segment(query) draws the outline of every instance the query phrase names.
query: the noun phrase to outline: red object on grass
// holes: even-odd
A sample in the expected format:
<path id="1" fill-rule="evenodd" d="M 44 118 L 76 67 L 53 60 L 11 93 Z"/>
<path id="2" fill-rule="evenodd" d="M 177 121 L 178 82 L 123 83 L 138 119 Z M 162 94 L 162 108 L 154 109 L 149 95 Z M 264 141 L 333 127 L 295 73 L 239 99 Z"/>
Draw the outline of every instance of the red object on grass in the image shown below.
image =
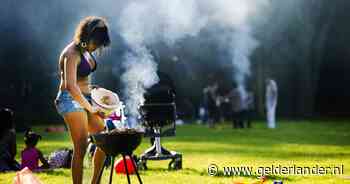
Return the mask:
<path id="1" fill-rule="evenodd" d="M 114 165 L 115 171 L 117 173 L 126 174 L 123 158 L 121 158 L 117 160 Z M 132 163 L 133 161 L 129 156 L 125 156 L 126 163 L 127 165 L 128 173 L 130 174 L 134 174 L 135 172 L 135 168 L 134 168 Z"/>

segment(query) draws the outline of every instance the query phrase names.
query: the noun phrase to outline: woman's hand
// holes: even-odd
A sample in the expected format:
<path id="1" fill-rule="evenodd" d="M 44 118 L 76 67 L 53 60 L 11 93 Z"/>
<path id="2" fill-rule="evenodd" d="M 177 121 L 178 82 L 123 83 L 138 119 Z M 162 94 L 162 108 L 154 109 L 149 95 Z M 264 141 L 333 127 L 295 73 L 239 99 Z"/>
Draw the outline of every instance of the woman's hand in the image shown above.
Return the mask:
<path id="1" fill-rule="evenodd" d="M 106 117 L 105 113 L 92 106 L 92 110 L 88 112 L 91 112 L 89 113 L 94 114 L 98 116 L 103 119 L 107 118 Z"/>
<path id="2" fill-rule="evenodd" d="M 92 105 L 89 104 L 88 108 L 86 108 L 86 112 L 87 111 L 92 114 L 96 113 L 97 112 L 97 108 L 96 110 Z"/>

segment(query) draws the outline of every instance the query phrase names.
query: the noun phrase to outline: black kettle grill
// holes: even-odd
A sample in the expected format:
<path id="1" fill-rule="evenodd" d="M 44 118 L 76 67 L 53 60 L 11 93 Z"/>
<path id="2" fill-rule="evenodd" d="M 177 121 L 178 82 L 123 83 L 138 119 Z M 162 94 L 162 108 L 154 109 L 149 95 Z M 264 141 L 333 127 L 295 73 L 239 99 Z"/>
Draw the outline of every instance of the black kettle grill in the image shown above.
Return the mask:
<path id="1" fill-rule="evenodd" d="M 115 157 L 121 154 L 123 158 L 125 169 L 127 176 L 128 183 L 130 184 L 130 178 L 125 158 L 128 155 L 132 160 L 133 167 L 135 168 L 136 173 L 139 183 L 142 184 L 141 176 L 140 178 L 137 167 L 133 159 L 132 154 L 133 152 L 140 144 L 144 133 L 132 129 L 128 129 L 122 130 L 115 129 L 109 132 L 95 134 L 90 136 L 91 143 L 93 143 L 105 152 L 106 156 L 112 157 L 112 163 L 114 163 Z M 111 168 L 109 180 L 109 184 L 113 183 L 112 182 L 112 177 L 114 168 L 112 164 Z M 99 175 L 98 183 L 100 183 L 101 178 L 105 165 L 104 165 Z"/>

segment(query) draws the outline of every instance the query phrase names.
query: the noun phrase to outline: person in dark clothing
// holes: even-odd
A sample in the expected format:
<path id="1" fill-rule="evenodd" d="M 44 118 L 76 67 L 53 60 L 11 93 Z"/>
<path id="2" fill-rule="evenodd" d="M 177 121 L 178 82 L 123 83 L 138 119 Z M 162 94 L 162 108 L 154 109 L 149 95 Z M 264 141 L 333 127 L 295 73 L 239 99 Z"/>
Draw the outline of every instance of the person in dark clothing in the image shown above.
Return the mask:
<path id="1" fill-rule="evenodd" d="M 214 123 L 218 121 L 219 117 L 219 114 L 218 109 L 216 103 L 217 93 L 218 85 L 219 84 L 215 83 L 211 85 L 210 85 L 202 90 L 206 98 L 206 103 L 208 114 L 208 124 L 210 128 L 212 128 L 214 127 Z"/>
<path id="2" fill-rule="evenodd" d="M 255 107 L 254 106 L 254 93 L 248 91 L 245 100 L 244 105 L 245 103 L 245 107 L 243 111 L 244 123 L 246 128 L 251 128 L 251 123 L 254 112 Z"/>
<path id="3" fill-rule="evenodd" d="M 254 108 L 254 97 L 252 92 L 247 92 L 244 88 L 240 87 L 237 87 L 232 90 L 227 96 L 230 100 L 232 107 L 232 114 L 233 128 L 250 128 L 251 126 L 251 115 Z"/>
<path id="4" fill-rule="evenodd" d="M 9 109 L 5 108 L 0 110 L 0 119 L 1 123 L 0 134 L 0 172 L 11 171 L 15 171 L 20 169 L 20 165 L 18 163 L 15 159 L 16 151 L 16 135 L 14 127 L 13 118 L 13 111 Z"/>

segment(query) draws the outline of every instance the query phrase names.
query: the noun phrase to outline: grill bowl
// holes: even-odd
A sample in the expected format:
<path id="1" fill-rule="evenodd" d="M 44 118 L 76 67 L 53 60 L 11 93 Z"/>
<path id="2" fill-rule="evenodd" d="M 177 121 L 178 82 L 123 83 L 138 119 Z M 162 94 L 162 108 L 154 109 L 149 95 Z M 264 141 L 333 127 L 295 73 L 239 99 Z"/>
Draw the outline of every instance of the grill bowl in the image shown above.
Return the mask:
<path id="1" fill-rule="evenodd" d="M 90 138 L 91 142 L 95 144 L 104 151 L 106 155 L 116 156 L 120 154 L 124 154 L 131 155 L 131 154 L 140 144 L 144 133 L 131 129 L 121 130 L 115 129 L 109 132 L 100 133 L 91 135 Z"/>

